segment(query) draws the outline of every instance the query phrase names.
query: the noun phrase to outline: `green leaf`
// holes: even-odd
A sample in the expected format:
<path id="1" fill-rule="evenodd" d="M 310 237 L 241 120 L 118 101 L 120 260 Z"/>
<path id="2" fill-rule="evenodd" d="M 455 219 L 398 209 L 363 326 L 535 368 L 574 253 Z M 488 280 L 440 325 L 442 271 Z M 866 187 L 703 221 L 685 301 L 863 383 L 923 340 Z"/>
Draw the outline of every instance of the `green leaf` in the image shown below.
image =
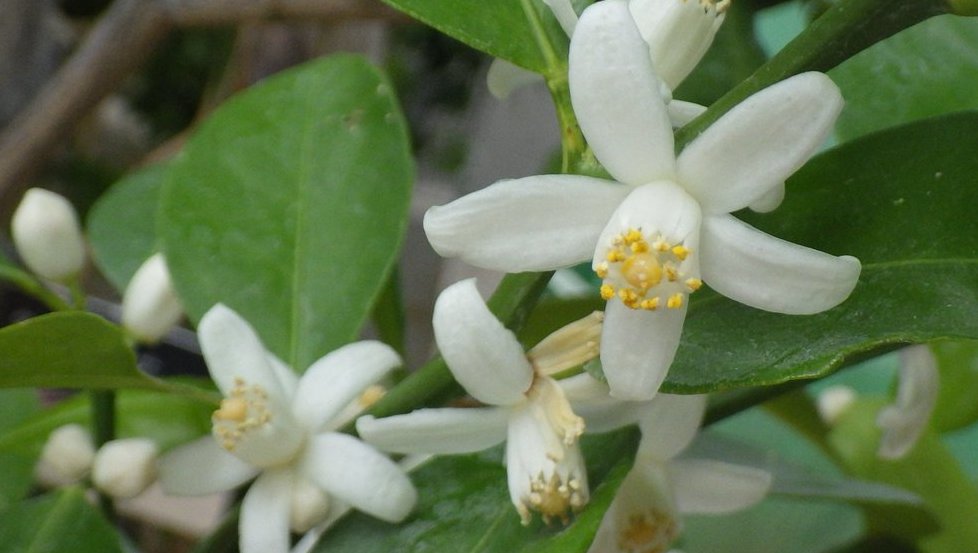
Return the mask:
<path id="1" fill-rule="evenodd" d="M 52 494 L 25 501 L 0 512 L 0 540 L 4 551 L 32 553 L 70 551 L 74 553 L 122 553 L 122 548 L 118 537 L 112 527 L 86 499 L 82 489 L 70 488 Z"/>
<path id="2" fill-rule="evenodd" d="M 92 206 L 87 219 L 87 232 L 95 263 L 106 277 L 118 290 L 122 291 L 141 264 L 158 250 L 156 224 L 160 190 L 167 175 L 168 165 L 163 164 L 149 167 L 131 174 L 116 183 Z"/>
<path id="3" fill-rule="evenodd" d="M 255 326 L 268 348 L 300 371 L 324 354 L 355 338 L 391 270 L 405 229 L 413 170 L 404 120 L 386 78 L 360 57 L 342 55 L 314 61 L 269 79 L 232 99 L 202 125 L 173 165 L 162 193 L 159 229 L 172 277 L 189 315 L 196 320 L 217 301 L 230 305 Z"/>
<path id="4" fill-rule="evenodd" d="M 932 426 L 942 432 L 963 428 L 970 425 L 978 420 L 978 404 L 975 400 L 975 390 L 978 390 L 978 341 L 942 341 L 931 344 L 931 348 L 937 358 L 940 377 L 940 391 L 933 415 Z"/>
<path id="5" fill-rule="evenodd" d="M 439 457 L 411 474 L 419 493 L 419 503 L 413 515 L 401 525 L 391 525 L 358 513 L 343 520 L 318 543 L 314 551 L 345 553 L 388 551 L 407 553 L 427 551 L 445 551 L 475 553 L 549 552 L 558 553 L 585 553 L 618 485 L 627 472 L 636 441 L 636 431 L 627 431 L 585 437 L 582 444 L 588 464 L 588 475 L 593 491 L 589 506 L 565 528 L 547 526 L 537 520 L 528 527 L 522 525 L 508 494 L 505 469 L 500 461 L 500 447 L 472 455 Z"/>
<path id="6" fill-rule="evenodd" d="M 3 476 L 0 480 L 0 510 L 7 508 L 10 504 L 23 498 L 29 490 L 33 482 L 33 474 L 36 455 L 29 453 L 4 451 L 0 453 L 0 472 Z M 31 389 L 9 389 L 0 391 L 0 434 L 5 433 L 16 427 L 36 413 L 40 407 L 36 391 Z"/>
<path id="7" fill-rule="evenodd" d="M 944 15 L 923 22 L 869 48 L 830 71 L 830 75 L 842 90 L 846 105 L 838 122 L 837 131 L 841 138 L 850 139 L 881 129 L 936 115 L 963 110 L 978 109 L 978 96 L 974 92 L 978 87 L 978 20 Z"/>

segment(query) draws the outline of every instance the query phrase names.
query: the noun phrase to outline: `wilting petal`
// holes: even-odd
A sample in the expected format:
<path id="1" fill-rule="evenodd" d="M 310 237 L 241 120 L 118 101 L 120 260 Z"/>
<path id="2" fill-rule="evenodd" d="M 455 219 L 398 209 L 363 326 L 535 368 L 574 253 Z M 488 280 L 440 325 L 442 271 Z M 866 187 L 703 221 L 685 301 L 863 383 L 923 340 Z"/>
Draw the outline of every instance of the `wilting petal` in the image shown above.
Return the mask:
<path id="1" fill-rule="evenodd" d="M 505 440 L 509 414 L 508 409 L 492 407 L 466 409 L 456 408 L 422 409 L 406 414 L 376 419 L 371 416 L 362 416 L 356 421 L 357 432 L 363 440 L 383 451 L 402 453 L 454 454 L 480 451 L 498 444 Z"/>
<path id="2" fill-rule="evenodd" d="M 448 366 L 457 380 L 470 395 L 482 402 L 493 405 L 511 405 L 521 401 L 533 378 L 533 370 L 520 344 L 512 333 L 501 324 L 489 310 L 475 286 L 475 279 L 469 279 L 454 284 L 443 291 L 435 302 L 433 324 L 436 342 Z"/>
<path id="3" fill-rule="evenodd" d="M 159 480 L 166 493 L 177 495 L 203 495 L 230 490 L 254 477 L 259 473 L 259 469 L 243 461 L 221 448 L 213 438 L 209 435 L 173 449 L 158 461 Z"/>
<path id="4" fill-rule="evenodd" d="M 545 175 L 502 181 L 443 206 L 430 208 L 424 217 L 424 228 L 432 247 L 442 256 L 459 258 L 475 266 L 510 272 L 550 270 L 575 264 L 588 259 L 598 236 L 611 214 L 631 189 L 606 180 L 570 175 Z"/>
<path id="5" fill-rule="evenodd" d="M 876 423 L 883 431 L 878 453 L 882 459 L 899 459 L 909 452 L 926 429 L 938 397 L 939 387 L 939 376 L 936 359 L 927 345 L 917 345 L 902 349 L 900 353 L 901 363 L 896 402 L 880 411 Z"/>
<path id="6" fill-rule="evenodd" d="M 672 127 L 679 128 L 684 126 L 706 111 L 706 107 L 695 103 L 676 100 L 673 100 L 668 103 L 667 108 Z"/>
<path id="7" fill-rule="evenodd" d="M 648 409 L 640 423 L 642 438 L 639 448 L 643 456 L 663 462 L 673 458 L 688 447 L 697 434 L 705 412 L 707 401 L 707 395 L 686 395 L 658 394 L 651 401 Z"/>
<path id="8" fill-rule="evenodd" d="M 823 73 L 809 72 L 792 77 L 758 92 L 735 107 L 705 131 L 683 150 L 677 161 L 680 180 L 690 193 L 699 200 L 705 213 L 728 213 L 752 204 L 802 166 L 821 145 L 831 130 L 843 104 L 838 87 Z"/>
<path id="9" fill-rule="evenodd" d="M 242 501 L 239 525 L 240 547 L 241 553 L 287 553 L 290 548 L 289 519 L 293 474 L 291 470 L 286 469 L 266 470 L 250 488 Z"/>
<path id="10" fill-rule="evenodd" d="M 376 341 L 362 341 L 346 345 L 328 354 L 314 363 L 301 378 L 293 404 L 293 411 L 297 420 L 312 432 L 318 431 L 368 387 L 378 381 L 392 369 L 401 365 L 401 358 L 390 346 Z"/>
<path id="11" fill-rule="evenodd" d="M 635 423 L 642 417 L 649 407 L 649 402 L 641 401 L 624 401 L 611 397 L 608 386 L 587 374 L 584 373 L 558 381 L 560 385 L 571 404 L 575 413 L 585 419 L 587 433 L 605 432 Z"/>
<path id="12" fill-rule="evenodd" d="M 618 180 L 633 186 L 672 176 L 675 165 L 672 128 L 662 95 L 662 86 L 654 72 L 647 45 L 640 35 L 624 0 L 606 0 L 589 6 L 581 16 L 571 41 L 568 78 L 573 107 L 584 135 L 599 161 Z"/>
<path id="13" fill-rule="evenodd" d="M 198 326 L 198 335 L 202 351 L 212 378 L 225 397 L 234 389 L 236 380 L 241 379 L 249 385 L 257 385 L 264 389 L 275 402 L 284 403 L 286 395 L 273 368 L 269 362 L 263 345 L 253 328 L 237 313 L 223 304 L 217 304 L 205 313 Z"/>
<path id="14" fill-rule="evenodd" d="M 724 19 L 725 4 L 721 2 L 697 2 L 686 0 L 629 0 L 630 11 L 642 36 L 649 46 L 649 53 L 657 74 L 671 89 L 675 89 L 695 67 L 711 45 L 715 34 Z M 723 6 L 718 12 L 717 5 Z"/>
<path id="15" fill-rule="evenodd" d="M 531 84 L 544 82 L 541 75 L 518 66 L 500 58 L 495 58 L 490 66 L 486 77 L 488 90 L 497 99 L 504 100 L 515 90 Z"/>
<path id="16" fill-rule="evenodd" d="M 308 444 L 303 465 L 304 474 L 329 494 L 377 518 L 390 522 L 398 522 L 404 519 L 413 508 L 417 499 L 417 493 L 407 476 L 393 461 L 359 440 L 348 435 L 329 432 L 313 437 Z"/>
<path id="17" fill-rule="evenodd" d="M 666 551 L 669 545 L 679 536 L 682 524 L 673 499 L 665 468 L 657 463 L 649 463 L 638 457 L 632 469 L 622 482 L 603 519 L 588 553 L 625 553 Z"/>
<path id="18" fill-rule="evenodd" d="M 678 309 L 663 309 L 656 311 L 633 310 L 616 299 L 608 302 L 602 337 L 601 350 L 602 366 L 613 396 L 623 400 L 647 400 L 655 395 L 664 379 L 678 347 L 686 311 L 686 304 Z"/>
<path id="19" fill-rule="evenodd" d="M 838 257 L 768 235 L 729 215 L 704 217 L 700 261 L 703 278 L 713 289 L 730 298 L 755 308 L 786 314 L 814 314 L 836 306 L 848 297 L 856 285 L 861 267 L 859 260 L 850 256 Z"/>
<path id="20" fill-rule="evenodd" d="M 773 211 L 779 207 L 783 201 L 785 196 L 785 183 L 781 182 L 766 192 L 758 199 L 748 206 L 751 210 L 760 213 L 767 213 Z"/>
<path id="21" fill-rule="evenodd" d="M 683 514 L 715 514 L 728 513 L 746 508 L 762 500 L 770 488 L 772 477 L 770 473 L 762 469 L 712 460 L 700 459 L 685 459 L 675 461 L 669 464 L 668 471 L 678 509 Z"/>

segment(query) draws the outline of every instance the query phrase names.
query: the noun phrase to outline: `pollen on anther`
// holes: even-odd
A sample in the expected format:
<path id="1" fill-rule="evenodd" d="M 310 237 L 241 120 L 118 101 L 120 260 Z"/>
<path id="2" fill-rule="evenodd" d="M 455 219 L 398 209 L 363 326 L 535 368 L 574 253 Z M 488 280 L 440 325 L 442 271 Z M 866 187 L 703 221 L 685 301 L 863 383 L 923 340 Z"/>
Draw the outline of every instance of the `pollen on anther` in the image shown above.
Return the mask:
<path id="1" fill-rule="evenodd" d="M 603 284 L 600 289 L 601 298 L 607 301 L 611 299 L 615 296 L 615 291 L 614 287 L 608 284 Z"/>
<path id="2" fill-rule="evenodd" d="M 689 254 L 689 250 L 685 247 L 681 245 L 675 245 L 671 250 L 674 255 L 680 260 L 685 260 Z"/>
<path id="3" fill-rule="evenodd" d="M 691 291 L 696 291 L 701 288 L 702 284 L 702 280 L 695 278 L 690 278 L 685 281 L 686 286 Z"/>
<path id="4" fill-rule="evenodd" d="M 668 309 L 677 309 L 681 308 L 683 304 L 684 298 L 683 294 L 680 293 L 676 293 L 669 297 L 667 304 Z"/>
<path id="5" fill-rule="evenodd" d="M 595 272 L 598 277 L 603 279 L 607 276 L 609 268 L 608 262 L 603 262 L 598 264 L 595 268 Z"/>
<path id="6" fill-rule="evenodd" d="M 656 310 L 658 307 L 660 302 L 658 297 L 642 300 L 639 304 L 640 308 L 644 310 Z"/>

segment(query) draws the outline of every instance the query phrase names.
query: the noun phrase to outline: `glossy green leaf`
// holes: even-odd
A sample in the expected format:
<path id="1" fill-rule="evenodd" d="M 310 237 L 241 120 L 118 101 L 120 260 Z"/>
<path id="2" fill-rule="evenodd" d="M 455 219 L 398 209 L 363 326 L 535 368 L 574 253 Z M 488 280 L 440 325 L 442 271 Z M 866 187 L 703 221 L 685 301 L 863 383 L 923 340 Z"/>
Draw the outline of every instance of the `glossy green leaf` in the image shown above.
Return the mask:
<path id="1" fill-rule="evenodd" d="M 24 497 L 32 485 L 36 455 L 26 452 L 0 451 L 0 484 L 0 511 Z M 0 434 L 6 433 L 20 425 L 27 419 L 31 418 L 40 408 L 37 392 L 31 389 L 8 389 L 0 391 Z"/>
<path id="2" fill-rule="evenodd" d="M 4 551 L 32 553 L 70 551 L 74 553 L 122 553 L 122 547 L 118 536 L 112 527 L 86 498 L 82 489 L 69 488 L 61 491 L 22 502 L 0 512 L 0 541 Z"/>
<path id="3" fill-rule="evenodd" d="M 174 164 L 162 194 L 159 229 L 174 283 L 190 316 L 196 319 L 218 301 L 230 305 L 255 326 L 268 348 L 301 371 L 319 357 L 356 337 L 396 258 L 406 224 L 413 169 L 404 121 L 387 79 L 360 57 L 342 55 L 314 61 L 269 79 L 229 101 L 201 126 Z"/>
<path id="4" fill-rule="evenodd" d="M 549 527 L 538 520 L 524 528 L 509 498 L 506 482 L 506 471 L 500 459 L 500 447 L 478 454 L 437 458 L 414 472 L 412 478 L 419 492 L 419 503 L 413 515 L 401 525 L 391 525 L 361 514 L 351 515 L 324 536 L 314 551 L 341 553 L 392 551 L 411 553 L 442 551 L 474 553 L 531 553 L 585 553 L 614 494 L 615 490 L 627 471 L 636 440 L 636 431 L 628 430 L 609 434 L 584 437 L 582 445 L 588 464 L 588 475 L 592 489 L 591 504 L 563 530 L 559 523 Z"/>
<path id="5" fill-rule="evenodd" d="M 877 130 L 940 114 L 978 108 L 978 25 L 978 19 L 943 15 L 923 22 L 871 47 L 843 63 L 828 73 L 842 90 L 846 105 L 836 130 L 842 139 L 850 139 Z"/>
<path id="6" fill-rule="evenodd" d="M 156 165 L 135 172 L 116 183 L 92 206 L 87 218 L 87 233 L 92 249 L 93 259 L 107 279 L 120 291 L 124 290 L 131 277 L 143 262 L 158 250 L 156 226 L 156 214 L 158 207 L 160 190 L 167 174 L 168 165 Z"/>

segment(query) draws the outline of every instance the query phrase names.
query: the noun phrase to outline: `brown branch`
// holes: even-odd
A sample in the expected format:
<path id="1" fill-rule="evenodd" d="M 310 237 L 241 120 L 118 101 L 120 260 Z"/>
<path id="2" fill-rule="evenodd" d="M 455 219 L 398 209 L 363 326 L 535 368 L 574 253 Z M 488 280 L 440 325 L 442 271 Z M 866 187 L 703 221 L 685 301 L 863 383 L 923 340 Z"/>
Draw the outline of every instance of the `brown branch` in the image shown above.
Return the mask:
<path id="1" fill-rule="evenodd" d="M 398 17 L 398 12 L 376 1 L 364 0 L 160 0 L 161 4 L 174 24 L 184 26 L 235 24 L 249 21 L 275 19 L 328 19 L 332 24 L 353 19 L 389 19 Z"/>

